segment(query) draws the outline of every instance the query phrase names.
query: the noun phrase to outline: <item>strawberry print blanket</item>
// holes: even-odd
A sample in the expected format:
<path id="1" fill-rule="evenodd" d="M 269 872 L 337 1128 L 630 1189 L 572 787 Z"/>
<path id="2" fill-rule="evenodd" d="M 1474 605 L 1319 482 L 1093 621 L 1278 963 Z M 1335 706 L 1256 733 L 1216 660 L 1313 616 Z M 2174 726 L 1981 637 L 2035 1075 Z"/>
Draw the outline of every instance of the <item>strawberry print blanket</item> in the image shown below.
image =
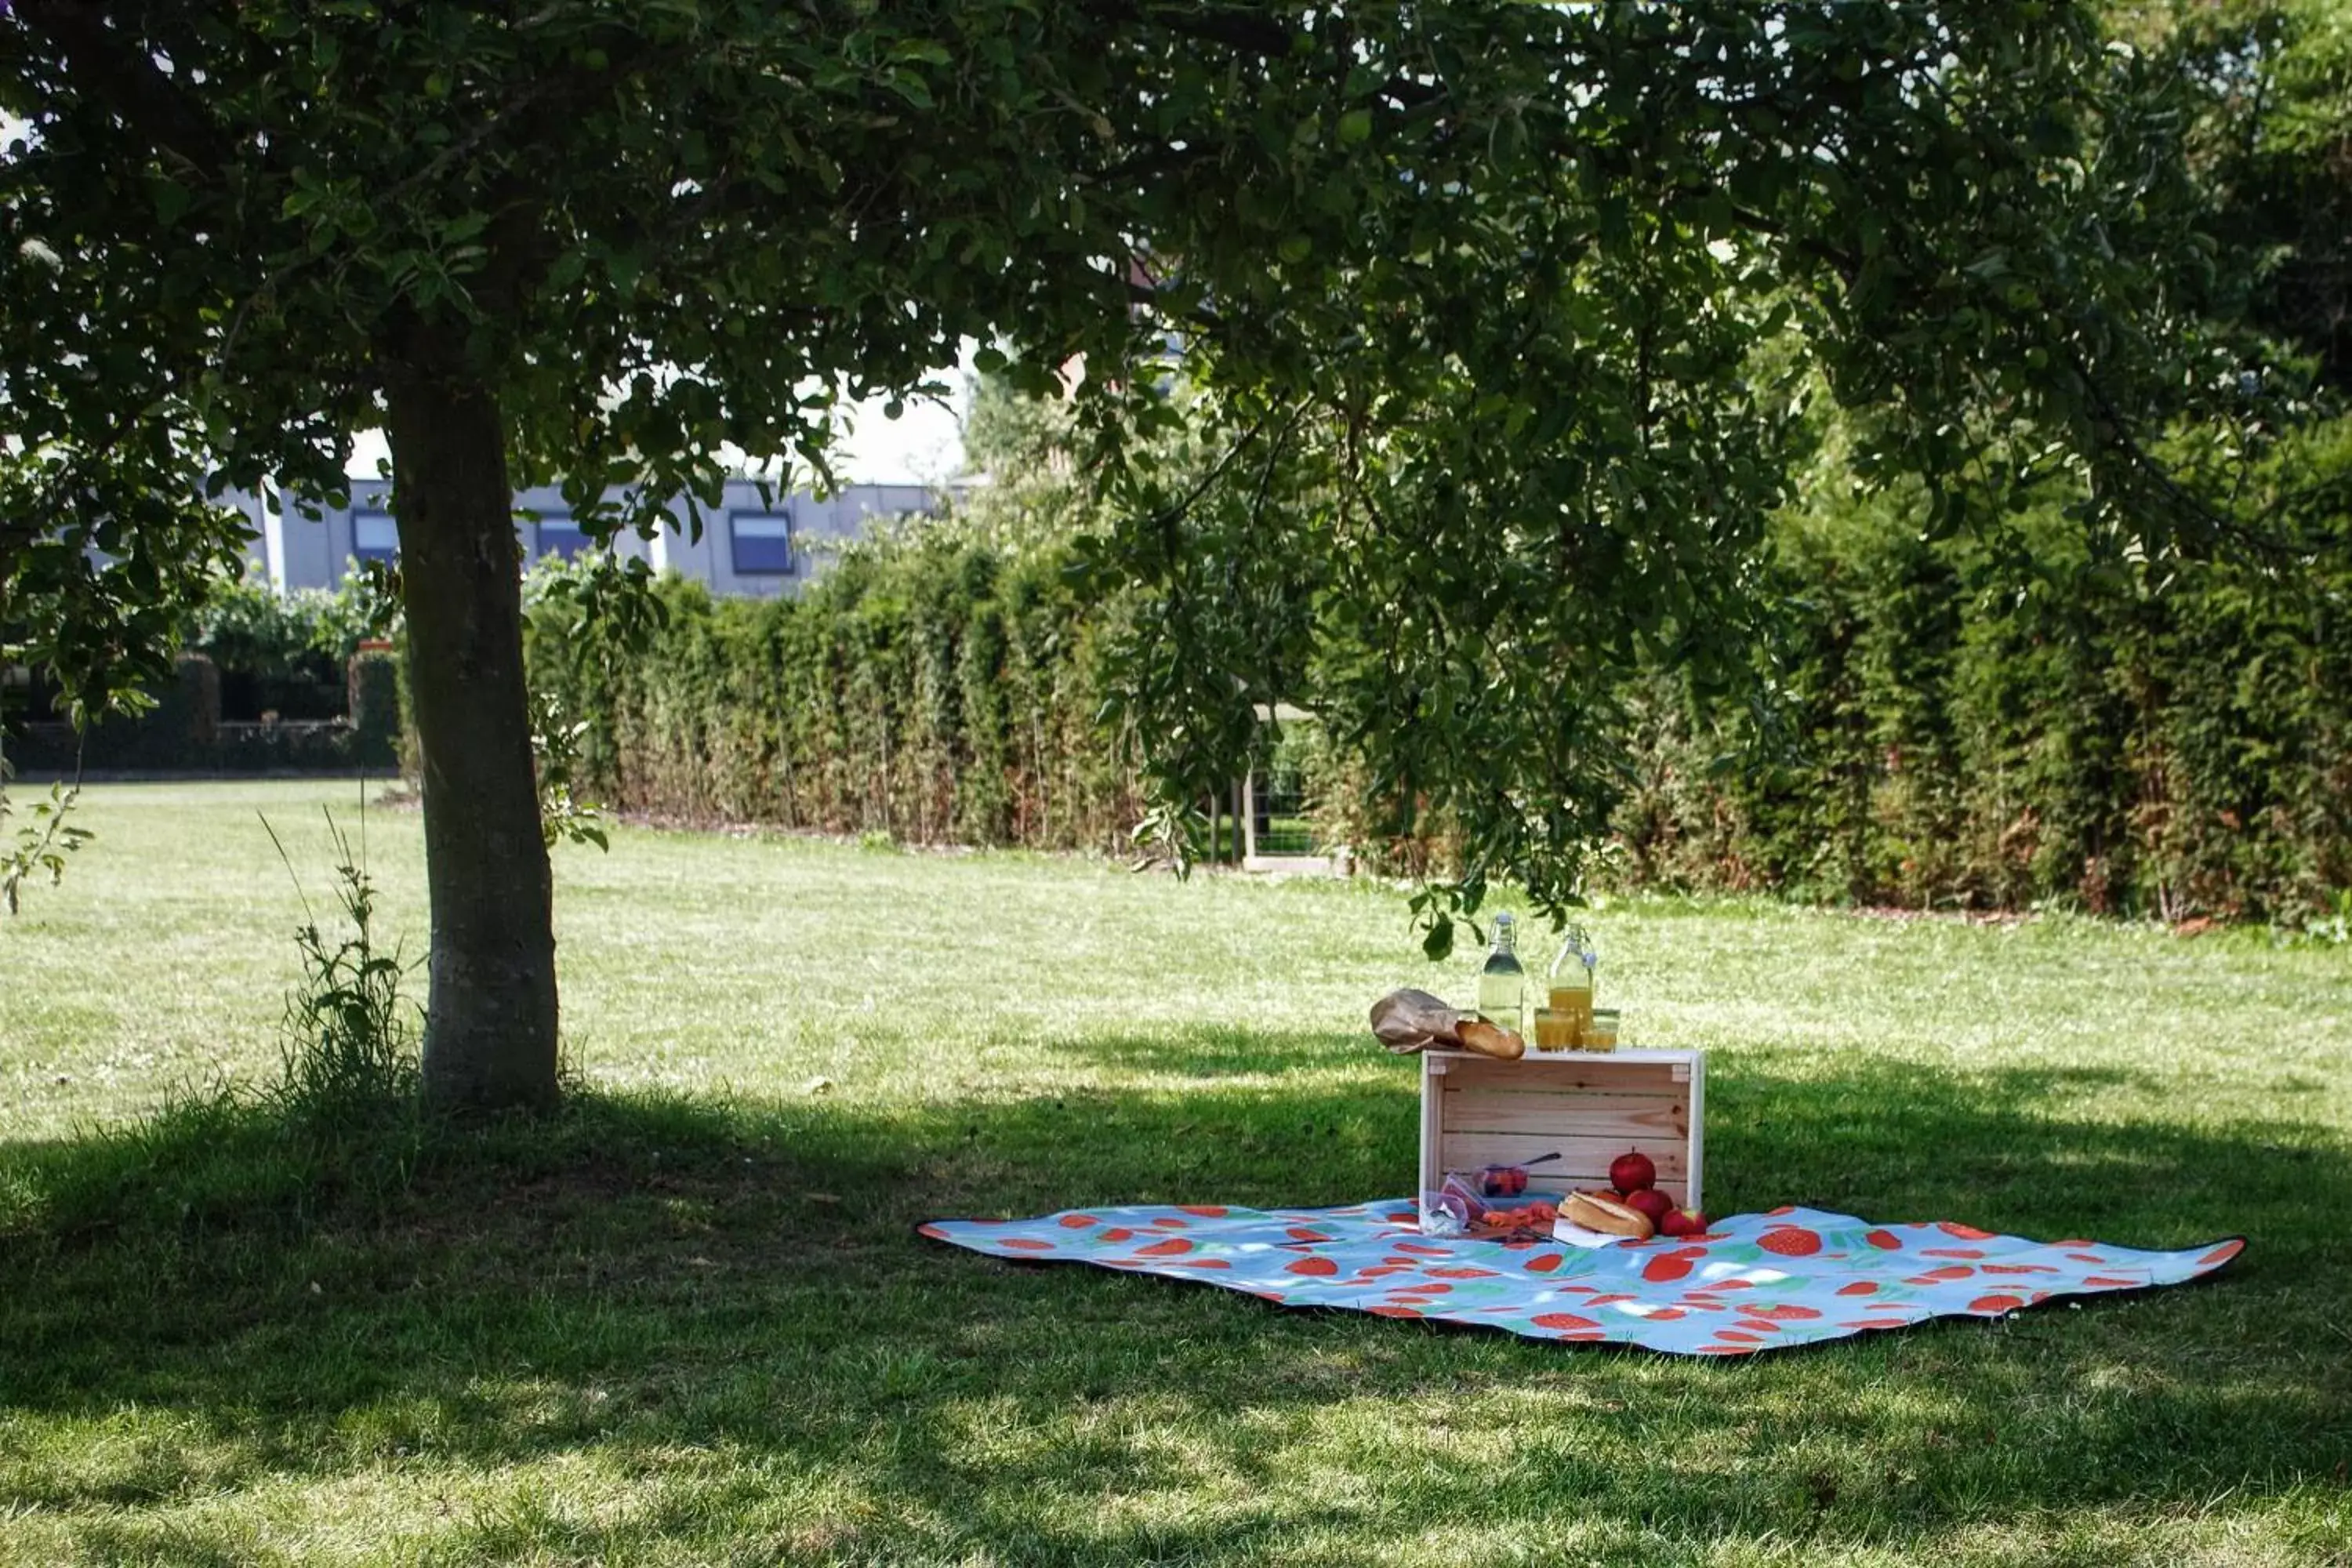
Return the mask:
<path id="1" fill-rule="evenodd" d="M 1531 1338 L 1622 1344 L 1682 1354 L 1738 1356 L 1954 1316 L 1998 1317 L 2046 1300 L 2181 1283 L 2221 1268 L 2243 1248 L 2237 1237 L 2170 1252 L 2140 1250 L 2078 1239 L 2039 1242 L 1948 1222 L 1879 1225 L 1841 1214 L 1793 1207 L 1720 1220 L 1704 1237 L 1619 1243 L 1589 1250 L 1554 1243 L 1424 1238 L 1409 1202 L 1391 1201 L 1327 1209 L 1266 1210 L 1208 1205 L 1101 1207 L 1017 1220 L 938 1220 L 919 1227 L 924 1236 L 994 1257 L 1028 1262 L 1069 1261 L 1212 1283 L 1288 1307 L 1339 1309 L 1492 1327 Z"/>

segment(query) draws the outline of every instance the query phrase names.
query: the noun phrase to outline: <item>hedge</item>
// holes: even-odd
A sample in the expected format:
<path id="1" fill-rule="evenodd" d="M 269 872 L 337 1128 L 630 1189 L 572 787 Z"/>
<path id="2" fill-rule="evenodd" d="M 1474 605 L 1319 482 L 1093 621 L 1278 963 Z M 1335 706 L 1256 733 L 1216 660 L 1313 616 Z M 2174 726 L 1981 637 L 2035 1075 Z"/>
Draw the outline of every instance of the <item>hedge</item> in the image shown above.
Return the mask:
<path id="1" fill-rule="evenodd" d="M 364 649 L 346 666 L 345 692 L 337 701 L 351 711 L 348 719 L 250 721 L 223 721 L 223 678 L 211 658 L 191 654 L 177 660 L 173 679 L 151 689 L 154 705 L 136 716 L 107 718 L 82 735 L 63 721 L 17 723 L 5 739 L 7 761 L 21 773 L 70 775 L 77 772 L 194 774 L 334 773 L 392 770 L 399 763 L 400 713 L 394 658 L 389 652 Z"/>
<path id="2" fill-rule="evenodd" d="M 203 604 L 188 615 L 181 629 L 184 650 L 208 658 L 219 669 L 222 718 L 233 721 L 331 720 L 348 716 L 347 671 L 350 660 L 369 635 L 379 589 L 364 574 L 353 573 L 336 590 L 305 589 L 280 594 L 263 577 L 252 574 L 215 582 Z"/>
<path id="3" fill-rule="evenodd" d="M 525 646 L 534 691 L 555 700 L 567 721 L 583 723 L 578 784 L 585 795 L 628 811 L 691 822 L 752 822 L 837 833 L 877 833 L 899 841 L 1113 850 L 1140 810 L 1135 776 L 1096 720 L 1103 703 L 1098 643 L 1107 623 L 1099 607 L 1082 606 L 1064 584 L 1061 555 L 1049 550 L 1017 558 L 937 540 L 861 546 L 797 599 L 715 599 L 703 585 L 667 576 L 656 585 L 664 623 L 637 657 L 613 657 L 561 596 L 534 592 Z"/>
<path id="4" fill-rule="evenodd" d="M 1852 518 L 1815 514 L 1788 531 L 1777 588 L 1791 608 L 1779 701 L 1790 735 L 1777 743 L 1759 724 L 1693 715 L 1662 675 L 1643 693 L 1639 783 L 1618 816 L 1627 880 L 1684 887 L 1766 889 L 1812 900 L 1987 910 L 2053 906 L 2178 919 L 2194 915 L 2292 921 L 2331 908 L 2352 881 L 2352 643 L 2346 639 L 2352 571 L 2220 560 L 2175 561 L 2160 569 L 2090 558 L 2077 531 L 2055 508 L 2023 517 L 2006 548 L 1972 540 L 1929 542 L 1882 507 Z"/>
<path id="5" fill-rule="evenodd" d="M 1891 501 L 1792 517 L 1781 542 L 1774 589 L 1789 608 L 1771 723 L 1692 710 L 1669 671 L 1653 671 L 1634 699 L 1633 768 L 1608 876 L 1622 885 L 1769 890 L 1808 900 L 1987 910 L 2062 905 L 2099 912 L 2291 919 L 2326 908 L 2352 880 L 2352 641 L 2327 631 L 2352 619 L 2346 577 L 2217 562 L 2179 563 L 2161 574 L 2093 560 L 2056 508 L 2022 518 L 2008 541 L 1927 541 Z M 1102 638 L 1121 607 L 1075 602 L 1052 548 L 1009 556 L 934 537 L 859 547 L 796 601 L 714 600 L 701 586 L 669 578 L 657 587 L 667 622 L 641 658 L 591 657 L 586 630 L 540 596 L 528 636 L 532 682 L 587 725 L 583 753 L 587 794 L 625 809 L 687 822 L 751 822 L 917 841 L 1117 850 L 1140 804 L 1119 740 L 1100 731 Z M 1344 761 L 1320 757 L 1310 770 L 1324 837 L 1345 842 L 1360 821 Z M 1422 874 L 1444 868 L 1443 841 L 1355 846 L 1369 868 Z"/>

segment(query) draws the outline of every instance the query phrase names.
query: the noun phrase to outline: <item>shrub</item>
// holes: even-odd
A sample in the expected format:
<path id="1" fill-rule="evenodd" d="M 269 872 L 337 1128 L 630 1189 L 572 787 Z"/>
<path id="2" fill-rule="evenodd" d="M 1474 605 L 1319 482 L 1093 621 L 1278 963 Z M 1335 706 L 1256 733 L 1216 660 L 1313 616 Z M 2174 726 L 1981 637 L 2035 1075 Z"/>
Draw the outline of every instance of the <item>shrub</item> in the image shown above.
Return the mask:
<path id="1" fill-rule="evenodd" d="M 2016 518 L 2005 538 L 1923 539 L 1916 498 L 1896 495 L 1854 509 L 1822 503 L 1790 520 L 1774 573 L 1788 615 L 1775 732 L 1751 715 L 1693 713 L 1666 673 L 1654 673 L 1638 703 L 1637 781 L 1618 817 L 1629 879 L 1685 887 L 1768 889 L 1811 900 L 1951 908 L 2072 907 L 2096 912 L 2297 921 L 2325 909 L 2352 877 L 2352 664 L 2327 628 L 2352 590 L 2342 545 L 2315 552 L 2319 567 L 2288 574 L 2264 562 L 2186 558 L 2158 566 L 2094 556 L 2058 499 Z"/>
<path id="2" fill-rule="evenodd" d="M 2325 914 L 2352 878 L 2352 581 L 2340 517 L 2309 519 L 2319 569 L 2289 574 L 2260 562 L 2182 559 L 2158 568 L 2097 556 L 2055 495 L 1990 536 L 1928 537 L 1916 490 L 1858 500 L 1834 473 L 1783 523 L 1766 592 L 1784 607 L 1768 702 L 1727 712 L 1694 702 L 1675 670 L 1646 669 L 1628 699 L 1627 759 L 1610 876 L 1631 885 L 1767 891 L 1810 900 L 1961 909 L 2079 908 L 2092 912 L 2299 921 Z M 1124 738 L 1105 729 L 1103 647 L 1134 606 L 1077 601 L 1066 583 L 1067 544 L 935 528 L 846 550 L 837 569 L 793 601 L 722 600 L 674 577 L 651 588 L 651 631 L 625 647 L 558 574 L 535 575 L 527 642 L 533 686 L 582 724 L 578 781 L 593 799 L 685 821 L 754 821 L 887 840 L 1120 851 L 1141 806 Z M 1322 842 L 1349 845 L 1369 870 L 1417 877 L 1446 874 L 1454 851 L 1441 814 L 1407 839 L 1379 838 L 1363 770 L 1307 725 L 1284 752 L 1301 776 Z"/>
<path id="3" fill-rule="evenodd" d="M 222 717 L 230 722 L 255 721 L 272 712 L 283 720 L 323 720 L 346 716 L 349 698 L 344 671 L 362 641 L 383 634 L 390 616 L 381 584 L 365 573 L 354 572 L 334 591 L 307 589 L 281 595 L 264 578 L 247 575 L 220 580 L 181 630 L 184 648 L 209 658 L 220 672 Z"/>
<path id="4" fill-rule="evenodd" d="M 623 809 L 689 821 L 749 821 L 905 842 L 1112 849 L 1135 815 L 1135 781 L 1097 718 L 1102 705 L 1097 642 L 1104 606 L 1081 606 L 1061 581 L 1064 557 L 1055 546 L 1008 553 L 934 531 L 847 549 L 838 567 L 794 600 L 715 599 L 702 585 L 668 576 L 652 585 L 652 624 L 626 654 L 612 647 L 578 581 L 593 564 L 553 565 L 533 575 L 525 646 L 533 687 L 580 724 L 577 777 L 586 794 Z"/>

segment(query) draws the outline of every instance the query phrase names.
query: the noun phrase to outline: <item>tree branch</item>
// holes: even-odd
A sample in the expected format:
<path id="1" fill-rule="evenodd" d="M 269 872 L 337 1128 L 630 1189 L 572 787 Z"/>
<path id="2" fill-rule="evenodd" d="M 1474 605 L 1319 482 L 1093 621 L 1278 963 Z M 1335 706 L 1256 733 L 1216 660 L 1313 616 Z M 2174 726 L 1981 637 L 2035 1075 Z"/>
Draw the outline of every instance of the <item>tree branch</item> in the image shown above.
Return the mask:
<path id="1" fill-rule="evenodd" d="M 2284 539 L 2216 508 L 2179 481 L 2169 468 L 2147 449 L 2136 433 L 2135 421 L 2120 407 L 2078 349 L 2069 343 L 2063 348 L 2068 364 L 2084 388 L 2105 428 L 2101 433 L 2101 446 L 2117 456 L 2166 504 L 2201 525 L 2214 537 L 2231 540 L 2273 561 L 2299 561 L 2305 558 Z M 2291 495 L 2264 509 L 2258 516 L 2268 520 L 2300 495 Z"/>
<path id="2" fill-rule="evenodd" d="M 1190 4 L 1171 5 L 1149 0 L 1097 0 L 1086 8 L 1099 18 L 1112 22 L 1153 26 L 1181 37 L 1223 44 L 1242 52 L 1267 58 L 1287 54 L 1291 47 L 1292 30 L 1257 8 L 1223 8 Z"/>

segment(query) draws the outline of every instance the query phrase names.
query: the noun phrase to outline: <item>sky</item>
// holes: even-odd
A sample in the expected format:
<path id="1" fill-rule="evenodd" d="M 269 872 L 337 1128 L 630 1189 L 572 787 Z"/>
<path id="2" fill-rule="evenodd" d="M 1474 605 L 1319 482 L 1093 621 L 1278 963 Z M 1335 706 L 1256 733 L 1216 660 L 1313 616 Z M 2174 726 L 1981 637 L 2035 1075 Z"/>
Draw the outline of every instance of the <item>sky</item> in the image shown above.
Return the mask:
<path id="1" fill-rule="evenodd" d="M 966 343 L 961 365 L 939 369 L 933 376 L 955 390 L 946 402 L 909 400 L 897 421 L 884 412 L 887 399 L 877 397 L 855 405 L 835 462 L 836 477 L 845 484 L 943 484 L 962 470 L 961 433 L 965 376 L 970 371 L 975 344 Z M 355 477 L 374 477 L 389 455 L 380 431 L 369 430 L 359 435 L 345 472 Z"/>
<path id="2" fill-rule="evenodd" d="M 887 419 L 880 400 L 870 400 L 859 407 L 840 465 L 841 478 L 851 483 L 939 483 L 961 471 L 961 417 L 963 411 L 963 376 L 954 371 L 941 371 L 940 378 L 957 388 L 950 407 L 926 401 L 908 405 L 898 421 Z M 968 346 L 963 368 L 969 369 L 971 354 Z"/>

